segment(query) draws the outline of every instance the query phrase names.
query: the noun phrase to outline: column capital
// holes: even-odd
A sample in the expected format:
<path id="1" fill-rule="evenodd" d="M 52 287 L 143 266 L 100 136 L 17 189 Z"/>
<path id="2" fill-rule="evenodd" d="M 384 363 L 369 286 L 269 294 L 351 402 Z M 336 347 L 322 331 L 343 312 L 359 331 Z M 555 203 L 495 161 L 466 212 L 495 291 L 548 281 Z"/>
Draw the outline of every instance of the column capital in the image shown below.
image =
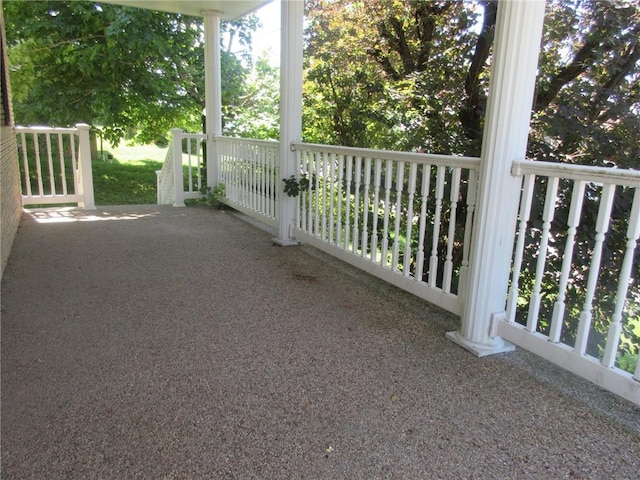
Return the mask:
<path id="1" fill-rule="evenodd" d="M 220 17 L 222 16 L 224 12 L 218 10 L 208 9 L 204 9 L 200 11 L 200 13 L 203 17 L 206 16 L 215 16 Z"/>

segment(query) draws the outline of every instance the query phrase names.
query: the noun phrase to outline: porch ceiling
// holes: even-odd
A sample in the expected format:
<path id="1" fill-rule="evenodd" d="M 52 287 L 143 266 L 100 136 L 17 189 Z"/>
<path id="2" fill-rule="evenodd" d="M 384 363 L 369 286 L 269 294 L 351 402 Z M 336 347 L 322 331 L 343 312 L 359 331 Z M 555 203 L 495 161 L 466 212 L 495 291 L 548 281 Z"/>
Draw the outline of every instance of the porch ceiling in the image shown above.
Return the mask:
<path id="1" fill-rule="evenodd" d="M 271 2 L 273 0 L 237 0 L 233 1 L 225 0 L 182 0 L 178 1 L 174 0 L 100 0 L 104 3 L 116 4 L 121 5 L 188 15 L 200 16 L 202 10 L 215 10 L 221 12 L 221 19 L 226 21 L 235 20 Z"/>

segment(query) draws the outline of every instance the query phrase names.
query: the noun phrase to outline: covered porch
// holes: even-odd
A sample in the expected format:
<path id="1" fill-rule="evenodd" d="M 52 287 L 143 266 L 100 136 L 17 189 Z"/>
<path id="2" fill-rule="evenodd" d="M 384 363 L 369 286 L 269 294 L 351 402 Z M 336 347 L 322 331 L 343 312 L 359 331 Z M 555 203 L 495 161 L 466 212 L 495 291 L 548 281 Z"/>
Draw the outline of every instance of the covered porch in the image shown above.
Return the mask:
<path id="1" fill-rule="evenodd" d="M 173 132 L 173 146 L 158 179 L 159 202 L 183 207 L 185 199 L 202 197 L 201 186 L 220 190 L 223 202 L 273 228 L 273 240 L 284 247 L 305 242 L 339 258 L 460 317 L 460 326 L 447 332 L 447 337 L 478 356 L 499 354 L 521 346 L 640 405 L 640 364 L 634 351 L 622 351 L 632 325 L 624 319 L 638 308 L 636 243 L 640 235 L 640 175 L 637 170 L 575 166 L 524 160 L 545 2 L 503 2 L 499 9 L 482 153 L 479 157 L 444 156 L 425 153 L 380 151 L 301 142 L 303 2 L 286 1 L 282 3 L 281 120 L 279 142 L 222 137 L 221 130 L 218 34 L 223 12 L 214 9 L 198 10 L 205 18 L 207 118 L 206 133 Z M 604 287 L 599 278 L 607 266 L 607 241 L 614 231 L 618 242 L 616 276 Z M 576 235 L 584 205 L 588 203 L 595 221 L 588 235 L 592 239 L 582 251 Z M 629 207 L 612 222 L 614 199 L 624 196 Z M 568 301 L 577 280 L 581 283 L 579 300 Z M 536 265 L 523 268 L 523 258 L 533 252 Z M 608 309 L 599 308 L 598 292 L 605 291 Z M 183 154 L 189 155 L 188 178 L 183 177 Z M 572 198 L 558 209 L 558 197 Z M 54 171 L 53 154 L 49 151 L 49 171 Z M 140 1 L 114 2 L 141 6 Z M 44 133 L 49 143 L 54 131 Z"/>
<path id="2" fill-rule="evenodd" d="M 459 318 L 310 246 L 281 248 L 272 244 L 273 233 L 230 211 L 156 205 L 100 208 L 96 210 L 50 209 L 25 213 L 4 275 L 2 289 L 2 478 L 636 478 L 640 463 L 640 417 L 634 405 L 523 350 L 478 359 L 445 338 L 445 332 L 459 329 Z"/>

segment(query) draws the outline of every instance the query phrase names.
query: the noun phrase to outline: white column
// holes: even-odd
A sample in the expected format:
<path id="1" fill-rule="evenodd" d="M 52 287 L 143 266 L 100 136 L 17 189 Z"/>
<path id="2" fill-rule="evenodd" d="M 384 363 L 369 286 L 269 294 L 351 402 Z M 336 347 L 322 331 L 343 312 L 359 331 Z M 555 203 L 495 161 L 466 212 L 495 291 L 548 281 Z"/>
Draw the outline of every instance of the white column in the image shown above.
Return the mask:
<path id="1" fill-rule="evenodd" d="M 78 179 L 76 188 L 81 191 L 76 193 L 82 194 L 82 200 L 78 202 L 78 206 L 86 210 L 95 210 L 94 193 L 92 171 L 92 163 L 90 141 L 90 126 L 86 124 L 77 124 L 76 127 L 78 129 L 79 141 L 78 172 Z"/>
<path id="2" fill-rule="evenodd" d="M 222 115 L 221 82 L 220 23 L 221 12 L 213 10 L 204 10 L 200 13 L 204 16 L 204 39 L 205 97 L 207 145 L 206 152 L 207 178 L 207 185 L 213 189 L 218 185 L 218 165 L 214 137 L 222 134 Z"/>
<path id="3" fill-rule="evenodd" d="M 545 0 L 527 0 L 523 1 L 503 1 L 499 3 L 488 100 L 483 139 L 477 208 L 470 258 L 468 286 L 460 331 L 446 333 L 447 337 L 473 353 L 480 356 L 512 350 L 514 347 L 495 335 L 496 321 L 504 317 L 507 290 L 521 184 L 521 178 L 512 176 L 510 172 L 512 161 L 525 158 L 545 9 Z"/>
<path id="4" fill-rule="evenodd" d="M 302 94 L 303 72 L 303 36 L 304 0 L 281 0 L 281 50 L 280 73 L 280 152 L 278 185 L 279 183 L 279 216 L 278 237 L 273 241 L 282 246 L 299 244 L 291 235 L 291 229 L 295 220 L 296 208 L 296 199 L 287 196 L 284 192 L 284 184 L 281 180 L 297 173 L 295 154 L 290 148 L 291 142 L 300 141 L 302 132 Z"/>

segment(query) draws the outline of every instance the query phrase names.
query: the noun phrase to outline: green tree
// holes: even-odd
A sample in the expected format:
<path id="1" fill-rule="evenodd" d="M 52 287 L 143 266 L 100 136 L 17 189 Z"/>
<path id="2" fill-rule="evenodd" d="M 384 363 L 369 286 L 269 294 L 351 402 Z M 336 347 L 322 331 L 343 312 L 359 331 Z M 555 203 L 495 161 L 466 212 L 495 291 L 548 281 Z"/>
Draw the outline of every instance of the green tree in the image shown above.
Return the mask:
<path id="1" fill-rule="evenodd" d="M 117 141 L 128 131 L 139 131 L 137 141 L 151 141 L 164 136 L 171 127 L 179 127 L 194 131 L 201 130 L 204 102 L 203 21 L 199 18 L 87 1 L 70 1 L 64 2 L 9 0 L 3 2 L 13 90 L 14 108 L 17 122 L 27 124 L 36 123 L 63 126 L 80 122 L 104 126 L 106 137 Z M 224 48 L 222 53 L 223 103 L 232 104 L 240 96 L 246 70 L 241 61 Z M 237 23 L 223 23 L 222 29 L 231 44 L 232 38 L 249 45 L 251 32 L 258 24 L 254 16 Z"/>
<path id="2" fill-rule="evenodd" d="M 499 2 L 486 0 L 460 2 L 390 0 L 341 2 L 334 0 L 308 0 L 304 135 L 306 140 L 342 145 L 479 156 L 481 146 L 493 40 Z M 640 167 L 640 6 L 633 1 L 548 0 L 528 151 L 530 159 L 631 168 Z M 612 211 L 612 227 L 602 254 L 605 267 L 601 273 L 589 353 L 597 355 L 602 346 L 613 305 L 617 279 L 625 249 L 625 234 L 633 192 L 632 188 L 619 188 Z M 574 318 L 581 309 L 592 250 L 601 188 L 589 185 L 576 238 L 576 270 L 571 282 L 567 309 Z M 544 290 L 543 314 L 552 310 L 567 232 L 566 219 L 572 184 L 561 182 Z M 637 353 L 640 342 L 640 293 L 638 289 L 640 252 L 637 248 L 625 328 L 620 365 Z M 523 292 L 530 288 L 534 274 L 546 183 L 538 180 L 523 270 Z M 570 344 L 575 334 L 575 324 L 566 322 L 563 339 Z M 539 330 L 545 331 L 549 326 L 542 323 Z"/>
<path id="3" fill-rule="evenodd" d="M 270 64 L 266 54 L 258 58 L 246 80 L 243 93 L 238 96 L 238 103 L 226 106 L 224 115 L 228 120 L 225 125 L 224 134 L 246 138 L 278 140 L 279 136 L 279 70 Z"/>

